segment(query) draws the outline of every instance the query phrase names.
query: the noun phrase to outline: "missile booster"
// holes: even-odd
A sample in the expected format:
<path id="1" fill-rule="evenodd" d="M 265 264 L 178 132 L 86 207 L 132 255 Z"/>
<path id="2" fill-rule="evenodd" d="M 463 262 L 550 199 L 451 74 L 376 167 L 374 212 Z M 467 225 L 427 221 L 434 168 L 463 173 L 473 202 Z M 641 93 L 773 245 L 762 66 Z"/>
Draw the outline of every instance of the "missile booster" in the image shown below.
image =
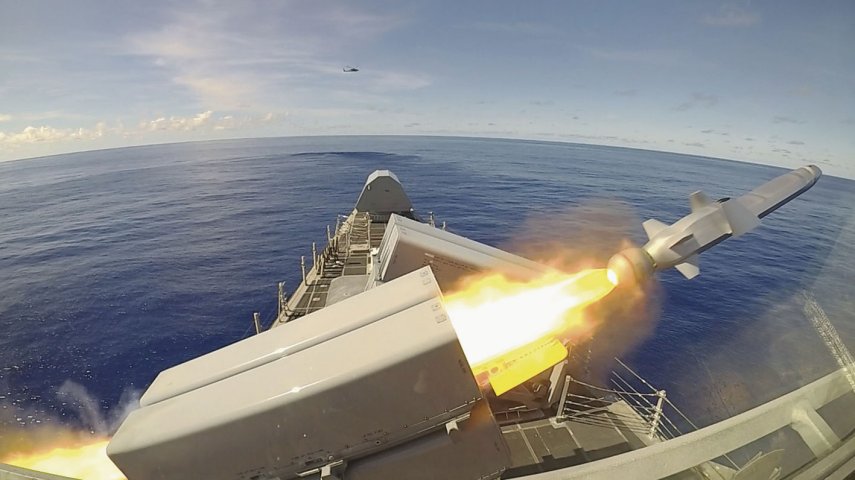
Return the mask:
<path id="1" fill-rule="evenodd" d="M 656 271 L 674 267 L 689 280 L 700 274 L 698 255 L 728 238 L 740 236 L 751 231 L 759 225 L 762 218 L 812 187 L 821 175 L 821 170 L 812 164 L 782 175 L 735 199 L 725 198 L 713 201 L 700 190 L 690 195 L 691 213 L 669 226 L 653 218 L 642 223 L 649 240 L 643 247 L 626 249 L 613 256 L 608 263 L 611 282 L 624 284 L 644 282 Z"/>

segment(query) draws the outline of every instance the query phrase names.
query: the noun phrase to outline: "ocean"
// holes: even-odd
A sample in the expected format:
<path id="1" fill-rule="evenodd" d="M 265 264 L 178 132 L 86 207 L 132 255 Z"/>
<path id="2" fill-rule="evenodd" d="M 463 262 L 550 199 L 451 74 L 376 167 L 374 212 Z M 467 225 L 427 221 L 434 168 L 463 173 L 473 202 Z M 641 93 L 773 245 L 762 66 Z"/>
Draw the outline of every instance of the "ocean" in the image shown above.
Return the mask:
<path id="1" fill-rule="evenodd" d="M 787 171 L 781 168 L 670 153 L 577 144 L 476 138 L 359 136 L 225 140 L 114 149 L 0 163 L 0 433 L 19 432 L 43 424 L 102 431 L 164 369 L 249 336 L 255 310 L 268 325 L 276 314 L 276 283 L 284 280 L 289 291 L 300 282 L 299 256 L 309 254 L 312 240 L 324 245 L 326 225 L 350 211 L 368 174 L 377 169 L 390 169 L 399 177 L 419 214 L 435 213 L 453 232 L 519 253 L 542 252 L 540 244 L 562 245 L 588 263 L 598 263 L 628 241 L 644 243 L 641 221 L 654 217 L 669 224 L 689 212 L 688 194 L 701 189 L 713 197 L 737 196 Z M 602 337 L 626 361 L 702 426 L 790 391 L 835 369 L 837 364 L 805 316 L 805 301 L 816 301 L 847 345 L 855 347 L 855 181 L 825 176 L 811 190 L 770 215 L 754 233 L 725 242 L 701 256 L 701 276 L 688 282 L 673 270 L 662 273 L 648 303 L 654 315 L 625 339 Z"/>

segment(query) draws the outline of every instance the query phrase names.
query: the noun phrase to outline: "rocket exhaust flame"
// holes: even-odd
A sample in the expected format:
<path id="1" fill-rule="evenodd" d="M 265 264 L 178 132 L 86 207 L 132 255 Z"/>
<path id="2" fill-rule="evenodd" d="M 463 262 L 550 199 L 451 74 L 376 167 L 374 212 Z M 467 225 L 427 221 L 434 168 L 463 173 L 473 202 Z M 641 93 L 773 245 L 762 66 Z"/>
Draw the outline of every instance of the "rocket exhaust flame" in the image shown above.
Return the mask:
<path id="1" fill-rule="evenodd" d="M 484 387 L 488 382 L 498 396 L 563 360 L 568 355 L 564 344 L 579 332 L 588 330 L 583 314 L 584 308 L 606 296 L 615 286 L 606 269 L 589 269 L 570 275 L 558 272 L 549 273 L 538 279 L 527 282 L 511 281 L 500 275 L 490 275 L 471 282 L 462 290 L 445 297 L 446 307 L 462 347 L 476 377 Z"/>
<path id="2" fill-rule="evenodd" d="M 106 448 L 111 435 L 132 410 L 139 407 L 139 391 L 127 387 L 122 393 L 118 403 L 105 412 L 100 409 L 101 402 L 82 385 L 67 379 L 57 390 L 57 397 L 80 421 L 75 425 L 63 425 L 69 418 L 55 418 L 39 413 L 41 424 L 9 432 L 0 432 L 0 463 L 61 476 L 86 480 L 118 480 L 126 478 L 106 455 Z"/>
<path id="3" fill-rule="evenodd" d="M 608 268 L 607 273 L 607 278 L 611 284 L 612 283 L 614 286 L 618 286 L 619 278 L 617 274 L 614 270 Z"/>
<path id="4" fill-rule="evenodd" d="M 74 478 L 101 480 L 125 480 L 124 476 L 106 455 L 106 449 L 109 439 L 100 438 L 89 443 L 65 446 L 58 446 L 51 449 L 33 453 L 23 454 L 17 454 L 1 460 L 5 463 L 23 468 Z"/>

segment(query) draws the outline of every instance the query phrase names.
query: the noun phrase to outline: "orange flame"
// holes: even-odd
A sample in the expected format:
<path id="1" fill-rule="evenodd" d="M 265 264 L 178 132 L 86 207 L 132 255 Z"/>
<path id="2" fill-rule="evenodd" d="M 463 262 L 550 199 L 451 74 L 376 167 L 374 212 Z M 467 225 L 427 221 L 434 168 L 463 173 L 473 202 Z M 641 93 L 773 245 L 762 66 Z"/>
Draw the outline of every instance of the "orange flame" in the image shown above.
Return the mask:
<path id="1" fill-rule="evenodd" d="M 476 377 L 481 381 L 489 381 L 495 393 L 499 395 L 563 360 L 568 355 L 563 343 L 575 330 L 585 327 L 582 313 L 585 307 L 607 295 L 615 286 L 605 269 L 589 269 L 572 275 L 556 272 L 549 273 L 535 280 L 527 282 L 512 281 L 500 275 L 490 275 L 471 282 L 465 289 L 446 296 L 445 303 L 459 340 Z"/>
<path id="2" fill-rule="evenodd" d="M 70 446 L 61 446 L 38 452 L 26 454 L 17 454 L 3 460 L 4 463 L 41 472 L 88 480 L 125 480 L 124 476 L 106 455 L 106 449 L 109 439 L 98 439 L 92 443 Z"/>

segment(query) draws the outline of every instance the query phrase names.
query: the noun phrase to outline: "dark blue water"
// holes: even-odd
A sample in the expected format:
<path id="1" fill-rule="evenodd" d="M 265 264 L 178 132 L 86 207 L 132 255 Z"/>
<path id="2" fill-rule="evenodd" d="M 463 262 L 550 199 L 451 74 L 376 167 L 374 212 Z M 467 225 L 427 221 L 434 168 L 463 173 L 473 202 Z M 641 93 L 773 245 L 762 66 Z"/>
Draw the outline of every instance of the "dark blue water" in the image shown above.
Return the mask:
<path id="1" fill-rule="evenodd" d="M 426 137 L 324 137 L 222 141 L 129 148 L 0 163 L 0 434 L 46 423 L 91 426 L 78 401 L 56 393 L 68 380 L 86 389 L 104 415 L 116 409 L 122 395 L 143 390 L 159 371 L 242 338 L 249 333 L 253 310 L 269 322 L 275 314 L 276 281 L 298 284 L 300 255 L 308 254 L 310 242 L 325 240 L 325 225 L 351 209 L 367 175 L 378 167 L 392 169 L 400 178 L 419 212 L 435 211 L 455 233 L 525 253 L 539 242 L 577 246 L 580 263 L 603 261 L 627 236 L 642 243 L 641 220 L 653 217 L 669 223 L 688 212 L 687 194 L 701 188 L 712 196 L 736 196 L 786 171 L 778 168 L 657 152 L 595 146 L 538 142 Z M 849 346 L 855 344 L 855 284 L 853 211 L 855 182 L 826 176 L 810 191 L 767 218 L 757 232 L 726 242 L 703 255 L 700 278 L 687 282 L 674 271 L 660 276 L 661 286 L 649 301 L 655 311 L 655 322 L 629 330 L 633 338 L 602 340 L 638 346 L 621 354 L 654 384 L 661 387 L 699 423 L 708 423 L 793 389 L 835 368 L 835 362 L 804 317 L 802 291 L 814 295 Z"/>

